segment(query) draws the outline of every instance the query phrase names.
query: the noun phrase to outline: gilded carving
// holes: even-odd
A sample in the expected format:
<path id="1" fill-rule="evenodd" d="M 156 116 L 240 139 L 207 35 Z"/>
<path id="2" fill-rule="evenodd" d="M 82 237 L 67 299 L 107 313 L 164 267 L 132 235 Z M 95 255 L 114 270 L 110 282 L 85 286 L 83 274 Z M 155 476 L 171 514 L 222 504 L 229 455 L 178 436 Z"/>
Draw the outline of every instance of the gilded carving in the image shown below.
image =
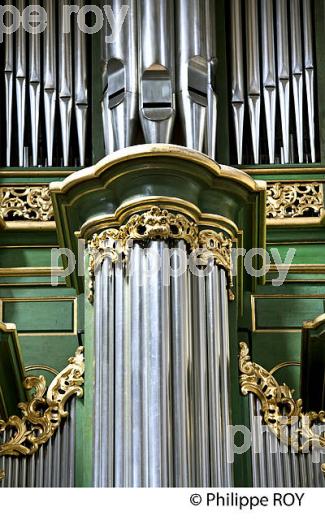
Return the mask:
<path id="1" fill-rule="evenodd" d="M 54 220 L 54 215 L 50 192 L 48 186 L 30 186 L 28 187 L 4 187 L 0 189 L 0 216 L 5 220 L 28 220 L 45 222 Z"/>
<path id="2" fill-rule="evenodd" d="M 200 258 L 203 262 L 213 258 L 215 263 L 225 269 L 229 276 L 230 282 L 230 286 L 232 286 L 232 240 L 228 238 L 221 232 L 217 232 L 213 230 L 204 230 L 199 232 L 199 246 L 203 251 Z"/>
<path id="3" fill-rule="evenodd" d="M 296 451 L 304 453 L 309 450 L 311 446 L 316 446 L 321 448 L 325 448 L 325 434 L 318 435 L 312 428 L 318 423 L 325 423 L 325 412 L 303 412 L 303 404 L 301 399 L 294 400 L 293 395 L 293 391 L 285 384 L 280 385 L 271 373 L 259 365 L 251 361 L 249 349 L 246 343 L 240 342 L 239 369 L 241 373 L 240 380 L 241 391 L 244 396 L 251 392 L 257 396 L 261 403 L 261 408 L 264 422 L 279 440 L 293 446 Z M 289 437 L 286 430 L 288 425 L 297 425 Z M 325 464 L 321 468 L 325 473 Z"/>
<path id="4" fill-rule="evenodd" d="M 128 221 L 118 229 L 110 228 L 94 235 L 88 244 L 89 250 L 89 301 L 93 303 L 94 289 L 94 281 L 96 269 L 107 256 L 114 263 L 118 261 L 126 261 L 128 254 L 128 249 L 132 241 L 138 241 L 145 242 L 149 240 L 159 239 L 184 240 L 188 245 L 191 251 L 199 250 L 199 255 L 201 262 L 206 262 L 213 257 L 215 264 L 224 268 L 227 272 L 230 286 L 232 286 L 232 268 L 231 255 L 232 241 L 221 232 L 210 230 L 199 231 L 199 225 L 180 213 L 175 214 L 156 206 L 152 206 L 149 211 L 139 214 L 132 215 Z M 234 298 L 231 292 L 230 297 Z"/>
<path id="5" fill-rule="evenodd" d="M 268 185 L 267 191 L 266 218 L 274 218 L 278 219 L 304 217 L 315 217 L 320 216 L 321 209 L 324 207 L 322 184 L 316 182 L 308 183 L 298 182 L 300 183 L 285 183 L 277 182 Z"/>
<path id="6" fill-rule="evenodd" d="M 27 377 L 24 383 L 27 390 L 33 390 L 33 394 L 31 400 L 25 403 L 20 403 L 19 407 L 22 411 L 22 417 L 12 416 L 6 421 L 0 421 L 0 432 L 7 431 L 11 437 L 4 444 L 0 444 L 0 456 L 8 456 L 31 455 L 38 451 L 39 447 L 47 442 L 59 427 L 62 420 L 68 416 L 65 406 L 68 400 L 73 396 L 81 397 L 83 394 L 82 386 L 83 382 L 84 364 L 83 347 L 79 347 L 74 357 L 70 358 L 68 366 L 64 369 L 54 378 L 47 391 L 45 379 L 43 376 L 35 377 Z"/>

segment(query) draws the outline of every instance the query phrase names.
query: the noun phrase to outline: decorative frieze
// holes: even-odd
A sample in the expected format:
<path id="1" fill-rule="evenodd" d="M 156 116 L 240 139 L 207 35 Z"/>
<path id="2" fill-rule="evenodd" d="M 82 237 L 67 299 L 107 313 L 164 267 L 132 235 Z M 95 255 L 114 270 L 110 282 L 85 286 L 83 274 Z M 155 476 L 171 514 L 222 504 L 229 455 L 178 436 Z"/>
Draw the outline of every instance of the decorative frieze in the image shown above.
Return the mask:
<path id="1" fill-rule="evenodd" d="M 320 216 L 322 208 L 324 207 L 323 192 L 322 184 L 317 182 L 303 182 L 291 183 L 277 182 L 272 184 L 268 183 L 267 193 L 266 214 L 266 218 L 273 219 L 295 218 L 302 217 L 316 217 Z"/>
<path id="2" fill-rule="evenodd" d="M 0 188 L 0 218 L 6 221 L 28 220 L 35 221 L 46 222 L 54 220 L 54 215 L 50 192 L 48 186 L 29 186 L 19 187 L 13 186 Z"/>

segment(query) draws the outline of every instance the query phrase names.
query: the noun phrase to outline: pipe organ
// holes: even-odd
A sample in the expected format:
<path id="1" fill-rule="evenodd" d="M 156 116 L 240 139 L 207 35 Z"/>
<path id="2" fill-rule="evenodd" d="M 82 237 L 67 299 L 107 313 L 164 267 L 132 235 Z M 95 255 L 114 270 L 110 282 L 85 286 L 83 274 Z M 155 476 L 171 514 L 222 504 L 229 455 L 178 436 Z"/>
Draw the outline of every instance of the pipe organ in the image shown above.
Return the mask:
<path id="1" fill-rule="evenodd" d="M 16 31 L 5 31 L 0 60 L 4 93 L 0 108 L 3 123 L 0 144 L 0 446 L 0 487 L 140 487 L 323 486 L 325 436 L 317 433 L 320 463 L 315 464 L 300 442 L 291 450 L 296 431 L 309 447 L 315 426 L 324 423 L 324 412 L 308 412 L 290 389 L 305 386 L 290 374 L 295 386 L 280 385 L 262 365 L 279 353 L 278 367 L 295 366 L 319 393 L 323 388 L 323 318 L 315 318 L 323 309 L 324 264 L 320 252 L 323 242 L 324 211 L 325 103 L 324 47 L 325 7 L 311 0 L 104 0 L 88 6 L 85 0 L 40 0 L 48 19 L 44 31 L 26 31 L 21 23 Z M 235 451 L 232 427 L 239 425 L 251 429 L 252 448 L 240 456 Z M 13 7 L 22 14 L 27 6 L 37 9 L 37 0 L 6 0 L 5 23 L 10 28 Z M 279 422 L 290 417 L 289 450 L 280 451 Z M 306 315 L 308 332 L 301 357 L 299 333 Z M 62 366 L 63 355 L 79 346 L 67 369 Z M 54 244 L 62 249 L 58 266 L 51 265 Z M 56 374 L 46 396 L 43 372 Z M 38 373 L 23 384 L 24 364 Z M 324 402 L 324 395 L 312 400 L 303 389 L 303 402 Z M 294 247 L 297 254 L 289 265 L 284 259 Z M 84 397 L 63 408 L 69 396 Z M 287 267 L 287 279 L 277 285 Z M 17 395 L 22 402 L 16 414 Z M 238 167 L 218 164 L 218 159 Z"/>
<path id="2" fill-rule="evenodd" d="M 81 28 L 77 14 L 85 5 L 84 0 L 76 2 L 57 1 L 43 1 L 47 15 L 47 27 L 43 34 L 27 34 L 21 25 L 16 34 L 4 34 L 4 56 L 6 148 L 2 161 L 5 166 L 83 166 L 91 160 L 86 144 L 90 135 L 88 127 L 95 114 L 91 114 L 89 92 L 100 82 L 102 87 L 101 107 L 92 107 L 102 112 L 102 130 L 106 154 L 137 143 L 177 143 L 206 153 L 216 159 L 217 123 L 218 55 L 226 50 L 216 49 L 216 2 L 197 0 L 170 0 L 160 1 L 112 0 L 100 3 L 99 9 L 109 5 L 121 29 L 113 33 L 106 16 L 101 14 L 103 25 L 100 31 L 101 53 L 93 51 L 89 35 L 90 19 L 86 18 L 87 28 Z M 232 163 L 291 163 L 316 162 L 318 152 L 315 89 L 315 37 L 310 0 L 288 2 L 280 0 L 250 0 L 243 6 L 241 0 L 232 0 L 229 5 L 225 29 L 230 33 L 229 55 L 231 60 L 229 83 L 231 90 L 229 94 L 236 151 L 232 158 Z M 27 4 L 24 0 L 15 3 L 21 14 Z M 66 6 L 73 8 L 68 15 Z M 7 13 L 7 26 L 11 16 Z M 219 98 L 219 103 L 228 102 Z"/>

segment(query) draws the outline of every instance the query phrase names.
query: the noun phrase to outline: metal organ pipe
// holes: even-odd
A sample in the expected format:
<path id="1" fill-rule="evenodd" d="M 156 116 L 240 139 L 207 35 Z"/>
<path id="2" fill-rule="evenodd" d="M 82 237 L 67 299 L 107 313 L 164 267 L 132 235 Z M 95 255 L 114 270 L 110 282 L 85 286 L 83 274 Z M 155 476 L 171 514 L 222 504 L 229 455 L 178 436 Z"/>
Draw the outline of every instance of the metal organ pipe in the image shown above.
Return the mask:
<path id="1" fill-rule="evenodd" d="M 154 2 L 150 0 L 139 0 L 138 6 L 139 52 L 139 111 L 141 123 L 146 143 L 170 143 L 175 115 L 175 67 L 174 34 L 174 0 L 158 0 Z"/>
<path id="2" fill-rule="evenodd" d="M 24 137 L 26 113 L 26 84 L 27 70 L 26 47 L 26 33 L 22 25 L 20 23 L 16 36 L 16 93 L 17 115 L 18 139 L 18 147 L 19 165 L 20 167 L 24 166 Z M 25 4 L 24 0 L 19 0 L 17 5 L 20 13 L 22 13 L 25 7 Z"/>
<path id="3" fill-rule="evenodd" d="M 56 12 L 54 2 L 51 0 L 45 0 L 44 7 L 48 14 L 48 22 L 44 37 L 44 49 L 43 78 L 44 98 L 45 124 L 47 155 L 47 165 L 51 167 L 53 164 L 53 152 L 55 123 L 55 111 L 57 94 L 56 63 L 56 33 L 55 29 L 56 21 Z"/>
<path id="4" fill-rule="evenodd" d="M 263 91 L 265 111 L 267 136 L 268 141 L 269 161 L 270 163 L 274 163 L 275 159 L 275 140 L 276 106 L 276 74 L 275 55 L 274 34 L 273 11 L 273 0 L 262 0 L 261 5 L 261 13 L 262 17 L 261 22 L 262 28 L 261 32 L 262 36 L 263 87 Z"/>
<path id="5" fill-rule="evenodd" d="M 5 33 L 5 57 L 4 72 L 5 82 L 6 104 L 6 166 L 11 166 L 11 156 L 12 134 L 12 122 L 13 92 L 14 63 L 13 33 Z M 6 24 L 9 25 L 9 15 L 7 12 L 6 19 L 7 17 Z M 11 5 L 10 0 L 6 0 L 6 6 Z"/>
<path id="6" fill-rule="evenodd" d="M 231 101 L 233 112 L 235 134 L 237 153 L 237 159 L 238 165 L 242 163 L 243 130 L 244 122 L 244 82 L 243 57 L 242 17 L 241 0 L 231 0 L 231 26 L 232 38 L 231 42 L 232 78 L 232 96 Z"/>
<path id="7" fill-rule="evenodd" d="M 72 74 L 72 42 L 71 31 L 67 32 L 63 31 L 62 29 L 66 23 L 65 14 L 65 3 L 61 0 L 59 2 L 59 22 L 61 29 L 59 36 L 59 103 L 61 123 L 62 144 L 63 154 L 63 166 L 69 166 L 69 155 L 70 139 L 71 125 L 72 105 L 73 101 L 72 97 L 73 93 Z"/>
<path id="8" fill-rule="evenodd" d="M 108 136 L 113 138 L 113 144 L 106 143 L 107 148 L 106 153 L 133 145 L 136 128 L 138 94 L 137 37 L 136 8 L 136 0 L 110 0 L 109 4 L 115 14 L 119 19 L 121 23 L 121 29 L 118 33 L 114 42 L 110 43 L 104 41 L 107 72 L 107 85 L 104 85 L 103 102 L 103 110 L 105 118 L 105 125 L 112 128 L 107 128 Z M 127 13 L 124 20 L 122 20 L 123 14 Z M 128 7 L 128 11 L 126 12 L 124 7 Z"/>
<path id="9" fill-rule="evenodd" d="M 314 104 L 314 68 L 313 47 L 312 36 L 313 32 L 310 0 L 303 0 L 303 24 L 304 46 L 304 58 L 305 82 L 307 101 L 308 124 L 309 128 L 309 138 L 311 158 L 311 162 L 316 162 L 315 139 Z"/>
<path id="10" fill-rule="evenodd" d="M 40 100 L 41 85 L 40 40 L 40 34 L 30 33 L 29 38 L 29 88 L 30 104 L 32 148 L 32 162 L 33 166 L 37 166 L 38 162 L 38 144 Z M 33 6 L 37 5 L 37 0 L 33 0 L 30 5 Z"/>
<path id="11" fill-rule="evenodd" d="M 295 111 L 296 131 L 298 154 L 298 159 L 301 164 L 303 161 L 303 68 L 302 53 L 301 30 L 300 0 L 291 0 L 290 5 L 291 37 L 291 67 L 292 77 L 293 95 Z"/>
<path id="12" fill-rule="evenodd" d="M 76 119 L 79 153 L 79 161 L 81 166 L 85 166 L 86 132 L 88 105 L 87 71 L 86 50 L 86 36 L 77 23 L 75 27 L 74 78 L 74 98 Z M 86 1 L 82 0 L 78 0 L 76 4 L 80 9 L 84 7 Z"/>
<path id="13" fill-rule="evenodd" d="M 210 44 L 214 42 L 213 33 L 214 29 L 211 24 L 214 19 L 214 3 L 201 0 L 194 0 L 190 2 L 183 0 L 176 0 L 176 49 L 178 62 L 177 77 L 177 91 L 179 111 L 182 125 L 185 136 L 185 146 L 201 151 L 205 150 L 214 153 L 214 147 L 210 141 L 204 142 L 209 127 L 209 131 L 213 136 L 216 123 L 216 105 L 215 82 L 216 52 Z"/>
<path id="14" fill-rule="evenodd" d="M 180 267 L 179 260 L 188 254 L 186 243 L 182 240 L 172 243 L 159 239 L 143 244 L 135 242 L 129 251 L 126 263 L 114 262 L 107 258 L 98 266 L 95 282 L 95 383 L 94 406 L 94 451 L 93 482 L 96 487 L 185 487 L 193 485 L 230 486 L 233 482 L 228 429 L 230 422 L 229 351 L 226 274 L 217 266 L 212 264 L 210 277 L 198 277 L 187 270 L 181 274 L 171 275 L 165 264 L 167 257 L 172 272 L 177 273 Z"/>
<path id="15" fill-rule="evenodd" d="M 259 63 L 260 59 L 259 54 L 258 12 L 258 5 L 257 0 L 247 0 L 246 4 L 246 30 L 247 34 L 246 43 L 247 69 L 247 80 L 248 102 L 249 117 L 250 121 L 253 152 L 254 161 L 257 165 L 259 161 L 260 122 L 260 70 Z"/>

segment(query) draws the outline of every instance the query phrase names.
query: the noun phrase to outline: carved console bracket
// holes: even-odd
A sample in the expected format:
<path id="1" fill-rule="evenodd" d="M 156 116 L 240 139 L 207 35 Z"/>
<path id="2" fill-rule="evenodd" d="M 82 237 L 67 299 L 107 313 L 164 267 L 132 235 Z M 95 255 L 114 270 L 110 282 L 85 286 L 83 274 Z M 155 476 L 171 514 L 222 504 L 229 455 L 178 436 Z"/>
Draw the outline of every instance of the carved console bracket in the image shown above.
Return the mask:
<path id="1" fill-rule="evenodd" d="M 313 429 L 316 424 L 325 423 L 325 411 L 315 412 L 302 412 L 303 404 L 301 399 L 295 400 L 292 395 L 293 393 L 286 384 L 280 385 L 271 373 L 259 365 L 251 361 L 249 349 L 246 343 L 242 342 L 240 344 L 239 364 L 241 393 L 245 396 L 250 392 L 256 395 L 260 401 L 263 420 L 272 432 L 280 441 L 292 446 L 297 453 L 304 453 L 313 447 L 320 448 L 325 448 L 325 434 L 318 435 Z M 288 426 L 293 426 L 297 426 L 289 436 L 287 433 Z M 325 464 L 322 464 L 321 469 L 325 473 Z"/>
<path id="2" fill-rule="evenodd" d="M 6 421 L 0 421 L 0 432 L 7 431 L 7 439 L 9 433 L 9 439 L 4 443 L 0 445 L 0 456 L 28 456 L 37 452 L 40 446 L 48 442 L 60 425 L 62 420 L 68 416 L 68 411 L 65 410 L 65 406 L 68 400 L 73 396 L 81 397 L 83 394 L 82 384 L 83 385 L 84 364 L 83 347 L 79 347 L 76 352 L 74 357 L 70 357 L 68 366 L 61 371 L 54 379 L 46 392 L 46 381 L 43 376 L 35 377 L 27 377 L 24 384 L 27 390 L 34 390 L 31 400 L 25 403 L 20 403 L 19 407 L 22 411 L 22 417 L 12 416 Z"/>

